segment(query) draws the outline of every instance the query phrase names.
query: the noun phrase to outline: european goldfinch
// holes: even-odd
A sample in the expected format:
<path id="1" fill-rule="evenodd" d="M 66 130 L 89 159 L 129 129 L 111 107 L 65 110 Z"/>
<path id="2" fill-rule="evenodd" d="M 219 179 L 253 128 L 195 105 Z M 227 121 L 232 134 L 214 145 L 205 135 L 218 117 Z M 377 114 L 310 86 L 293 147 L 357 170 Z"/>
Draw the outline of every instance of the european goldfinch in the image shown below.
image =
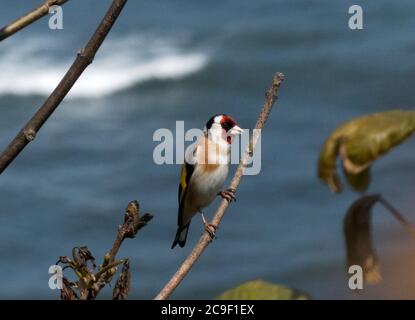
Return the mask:
<path id="1" fill-rule="evenodd" d="M 203 135 L 198 141 L 194 148 L 188 153 L 182 167 L 178 195 L 179 204 L 178 217 L 178 229 L 172 247 L 173 249 L 178 243 L 180 247 L 184 247 L 186 241 L 191 219 L 198 213 L 200 214 L 205 228 L 213 238 L 215 234 L 216 227 L 207 223 L 203 213 L 203 209 L 213 202 L 213 201 L 218 194 L 229 201 L 235 200 L 234 190 L 221 191 L 228 174 L 230 159 L 230 151 L 234 136 L 242 134 L 243 131 L 230 116 L 224 114 L 220 114 L 212 117 L 206 124 Z"/>

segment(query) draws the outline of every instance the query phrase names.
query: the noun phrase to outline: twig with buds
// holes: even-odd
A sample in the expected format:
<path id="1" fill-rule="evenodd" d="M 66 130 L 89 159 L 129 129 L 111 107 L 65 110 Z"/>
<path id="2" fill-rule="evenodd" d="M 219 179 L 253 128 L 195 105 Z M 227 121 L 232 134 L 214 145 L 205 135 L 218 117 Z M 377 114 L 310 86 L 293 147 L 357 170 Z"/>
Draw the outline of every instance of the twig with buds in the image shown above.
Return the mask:
<path id="1" fill-rule="evenodd" d="M 67 268 L 71 268 L 78 277 L 78 281 L 70 282 L 65 276 L 62 280 L 61 300 L 91 300 L 95 299 L 103 287 L 111 281 L 117 271 L 117 267 L 122 264 L 123 268 L 121 274 L 117 280 L 113 292 L 113 299 L 125 299 L 129 291 L 131 278 L 129 260 L 127 259 L 116 260 L 115 258 L 118 251 L 123 242 L 127 238 L 134 238 L 139 230 L 147 224 L 154 217 L 147 213 L 140 217 L 140 209 L 137 201 L 131 201 L 128 205 L 126 211 L 123 225 L 119 226 L 116 238 L 110 251 L 104 256 L 103 263 L 96 269 L 95 259 L 87 246 L 81 247 L 74 247 L 71 259 L 64 256 L 60 257 L 58 263 L 62 263 Z"/>
<path id="2" fill-rule="evenodd" d="M 240 183 L 245 169 L 248 164 L 258 139 L 260 130 L 263 129 L 274 104 L 278 97 L 278 91 L 280 86 L 284 79 L 284 75 L 281 73 L 277 73 L 274 77 L 271 85 L 266 94 L 264 103 L 256 124 L 255 129 L 254 133 L 250 138 L 249 144 L 246 149 L 244 158 L 242 159 L 234 176 L 230 184 L 229 188 L 236 190 Z M 155 298 L 155 300 L 163 300 L 168 299 L 173 292 L 185 277 L 190 270 L 209 244 L 211 242 L 211 238 L 208 232 L 204 232 L 196 246 L 182 264 L 177 271 Z M 218 228 L 230 203 L 224 199 L 221 203 L 215 214 L 211 223 Z"/>
<path id="3" fill-rule="evenodd" d="M 137 201 L 131 201 L 126 210 L 124 221 L 123 225 L 119 227 L 118 233 L 113 245 L 110 251 L 105 255 L 103 267 L 114 261 L 116 255 L 123 242 L 127 238 L 134 238 L 138 231 L 146 225 L 153 217 L 152 215 L 146 214 L 142 217 L 139 216 L 139 205 Z"/>

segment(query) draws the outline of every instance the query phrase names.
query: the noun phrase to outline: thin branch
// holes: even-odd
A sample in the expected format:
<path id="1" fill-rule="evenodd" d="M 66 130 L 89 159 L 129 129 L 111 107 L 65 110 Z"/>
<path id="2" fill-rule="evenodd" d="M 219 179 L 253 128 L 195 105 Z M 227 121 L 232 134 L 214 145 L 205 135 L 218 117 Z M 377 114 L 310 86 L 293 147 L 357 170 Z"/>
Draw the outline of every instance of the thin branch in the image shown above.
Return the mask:
<path id="1" fill-rule="evenodd" d="M 112 4 L 97 29 L 83 49 L 78 52 L 78 56 L 70 68 L 56 88 L 42 106 L 0 155 L 0 175 L 26 146 L 30 142 L 34 140 L 39 130 L 52 114 L 59 105 L 81 75 L 86 68 L 91 64 L 98 50 L 117 19 L 127 1 L 128 0 L 113 0 Z"/>
<path id="2" fill-rule="evenodd" d="M 239 185 L 252 153 L 258 140 L 260 134 L 259 132 L 263 129 L 275 102 L 278 98 L 278 90 L 284 79 L 284 75 L 281 73 L 277 73 L 274 77 L 271 85 L 266 94 L 265 100 L 257 121 L 255 128 L 260 130 L 255 130 L 253 134 L 250 138 L 249 144 L 246 149 L 244 157 L 241 161 L 235 174 L 230 184 L 230 188 L 236 190 Z M 176 288 L 185 277 L 192 267 L 211 241 L 211 239 L 208 233 L 204 232 L 196 246 L 185 260 L 178 270 L 155 298 L 155 300 L 167 300 Z M 215 214 L 211 223 L 218 227 L 229 205 L 228 201 L 224 200 L 223 199 Z"/>
<path id="3" fill-rule="evenodd" d="M 403 214 L 402 214 L 384 198 L 380 195 L 379 202 L 405 227 L 409 234 L 413 237 L 415 237 L 415 226 L 414 226 L 407 220 Z"/>
<path id="4" fill-rule="evenodd" d="M 45 2 L 41 5 L 35 9 L 0 29 L 0 42 L 4 40 L 17 32 L 31 24 L 49 13 L 49 8 L 55 5 L 62 5 L 70 0 L 45 0 Z"/>

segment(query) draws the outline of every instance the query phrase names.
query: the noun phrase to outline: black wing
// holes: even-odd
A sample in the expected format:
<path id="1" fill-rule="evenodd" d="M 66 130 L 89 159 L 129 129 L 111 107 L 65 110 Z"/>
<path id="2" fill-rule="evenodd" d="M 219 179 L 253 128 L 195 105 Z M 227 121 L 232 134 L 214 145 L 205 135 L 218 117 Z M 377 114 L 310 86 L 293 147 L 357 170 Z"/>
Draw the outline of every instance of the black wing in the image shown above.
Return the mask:
<path id="1" fill-rule="evenodd" d="M 184 202 L 191 177 L 194 171 L 195 166 L 190 164 L 185 161 L 182 166 L 182 168 L 179 187 L 178 194 L 179 209 L 178 214 L 178 225 L 180 226 L 182 223 Z"/>

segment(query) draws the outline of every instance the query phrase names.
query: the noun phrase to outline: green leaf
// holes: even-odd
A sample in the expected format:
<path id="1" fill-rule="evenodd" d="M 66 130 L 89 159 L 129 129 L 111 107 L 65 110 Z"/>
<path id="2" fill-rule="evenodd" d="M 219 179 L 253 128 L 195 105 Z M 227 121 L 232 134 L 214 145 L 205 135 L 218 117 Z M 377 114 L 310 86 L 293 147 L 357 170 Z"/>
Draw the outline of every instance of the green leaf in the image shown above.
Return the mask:
<path id="1" fill-rule="evenodd" d="M 321 180 L 325 182 L 333 192 L 342 192 L 342 185 L 337 170 L 337 159 L 339 156 L 342 162 L 343 171 L 349 183 L 354 190 L 362 193 L 368 189 L 370 182 L 370 167 L 373 162 L 396 146 L 401 143 L 415 132 L 415 111 L 403 110 L 396 110 L 379 113 L 369 115 L 355 119 L 344 124 L 337 128 L 326 141 L 321 151 L 318 166 L 318 174 Z"/>
<path id="2" fill-rule="evenodd" d="M 245 283 L 233 289 L 227 291 L 216 298 L 219 300 L 306 300 L 311 298 L 306 294 L 298 291 L 281 285 L 277 285 L 261 280 L 253 280 Z"/>

